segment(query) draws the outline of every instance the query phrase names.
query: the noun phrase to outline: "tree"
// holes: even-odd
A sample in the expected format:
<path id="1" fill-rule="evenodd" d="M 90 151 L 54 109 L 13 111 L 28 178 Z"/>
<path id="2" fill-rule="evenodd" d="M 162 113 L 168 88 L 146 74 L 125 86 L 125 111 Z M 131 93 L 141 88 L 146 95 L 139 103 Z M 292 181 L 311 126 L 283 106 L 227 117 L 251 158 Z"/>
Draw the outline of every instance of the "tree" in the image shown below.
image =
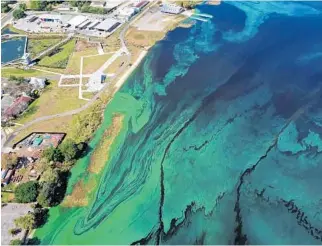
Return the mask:
<path id="1" fill-rule="evenodd" d="M 47 220 L 49 215 L 48 216 L 48 212 L 49 210 L 45 208 L 40 208 L 38 207 L 34 209 L 35 223 L 35 227 L 38 228 L 42 226 L 46 223 Z"/>
<path id="2" fill-rule="evenodd" d="M 13 11 L 13 15 L 14 19 L 19 19 L 25 17 L 25 15 L 24 11 L 20 9 L 17 9 Z"/>
<path id="3" fill-rule="evenodd" d="M 70 161 L 75 159 L 76 158 L 78 153 L 78 149 L 76 143 L 73 141 L 69 139 L 67 139 L 61 144 L 59 148 L 64 156 L 64 160 L 66 161 Z"/>
<path id="4" fill-rule="evenodd" d="M 6 169 L 11 169 L 15 167 L 17 165 L 18 161 L 18 157 L 16 153 L 11 153 L 7 154 L 2 154 L 2 163 L 1 163 L 3 168 Z"/>
<path id="5" fill-rule="evenodd" d="M 15 198 L 17 202 L 22 203 L 27 203 L 36 201 L 36 200 L 38 193 L 38 186 L 37 182 L 33 181 L 28 181 L 30 182 L 23 183 L 18 185 L 15 190 Z"/>
<path id="6" fill-rule="evenodd" d="M 30 8 L 36 10 L 45 10 L 46 6 L 47 6 L 47 2 L 46 1 L 38 0 L 34 0 L 30 2 Z"/>
<path id="7" fill-rule="evenodd" d="M 7 2 L 3 3 L 1 3 L 1 13 L 6 13 L 10 11 L 11 9 Z"/>
<path id="8" fill-rule="evenodd" d="M 60 173 L 59 178 L 59 179 L 56 183 L 52 183 L 46 182 L 42 183 L 42 187 L 40 190 L 39 195 L 37 199 L 37 201 L 40 205 L 44 207 L 48 207 L 57 205 L 61 202 L 65 195 L 67 184 L 67 173 Z"/>
<path id="9" fill-rule="evenodd" d="M 11 240 L 9 244 L 12 245 L 22 245 L 23 242 L 19 239 L 13 239 L 15 240 Z"/>
<path id="10" fill-rule="evenodd" d="M 57 169 L 52 168 L 50 167 L 45 170 L 41 176 L 40 182 L 44 182 L 55 183 L 59 180 L 59 174 L 57 170 Z"/>
<path id="11" fill-rule="evenodd" d="M 14 220 L 15 225 L 23 229 L 29 230 L 34 229 L 36 224 L 35 223 L 35 215 L 33 213 L 29 213 L 24 216 L 18 218 Z"/>
<path id="12" fill-rule="evenodd" d="M 24 11 L 26 11 L 27 7 L 28 6 L 24 3 L 20 3 L 22 4 L 19 4 L 19 8 Z"/>
<path id="13" fill-rule="evenodd" d="M 64 157 L 60 149 L 57 148 L 57 149 L 53 147 L 51 147 L 47 149 L 42 153 L 42 157 L 46 158 L 48 162 L 49 161 L 62 162 L 64 161 Z"/>
<path id="14" fill-rule="evenodd" d="M 16 235 L 21 232 L 21 229 L 17 228 L 12 228 L 14 229 L 9 229 L 9 234 L 13 235 L 12 236 Z"/>

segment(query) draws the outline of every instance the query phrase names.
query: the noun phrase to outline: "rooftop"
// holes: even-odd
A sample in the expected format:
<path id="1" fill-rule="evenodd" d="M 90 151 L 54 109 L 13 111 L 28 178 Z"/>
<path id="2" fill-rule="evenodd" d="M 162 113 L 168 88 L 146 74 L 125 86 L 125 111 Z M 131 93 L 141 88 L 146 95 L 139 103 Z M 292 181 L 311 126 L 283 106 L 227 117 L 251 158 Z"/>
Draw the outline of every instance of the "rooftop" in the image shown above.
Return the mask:
<path id="1" fill-rule="evenodd" d="M 69 24 L 76 27 L 77 26 L 79 25 L 88 19 L 87 17 L 82 15 L 79 15 L 72 18 L 72 19 L 68 21 L 68 25 Z"/>
<path id="2" fill-rule="evenodd" d="M 98 25 L 97 24 L 96 29 L 100 30 L 109 31 L 110 27 L 111 28 L 118 23 L 120 24 L 121 23 L 117 20 L 113 18 L 108 18 L 106 19 Z"/>

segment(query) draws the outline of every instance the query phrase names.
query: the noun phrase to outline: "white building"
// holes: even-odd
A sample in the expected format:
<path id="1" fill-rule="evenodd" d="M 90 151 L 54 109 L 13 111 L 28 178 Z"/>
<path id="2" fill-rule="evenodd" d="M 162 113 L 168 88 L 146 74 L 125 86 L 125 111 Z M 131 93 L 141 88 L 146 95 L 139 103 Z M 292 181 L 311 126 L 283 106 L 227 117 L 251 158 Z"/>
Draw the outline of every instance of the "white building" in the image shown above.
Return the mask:
<path id="1" fill-rule="evenodd" d="M 106 19 L 95 27 L 96 30 L 101 31 L 108 32 L 112 32 L 118 27 L 122 24 L 117 20 L 113 18 L 106 18 Z"/>
<path id="2" fill-rule="evenodd" d="M 31 76 L 30 81 L 29 83 L 36 89 L 43 89 L 46 85 L 45 81 L 47 80 L 39 78 L 33 77 L 32 78 Z"/>
<path id="3" fill-rule="evenodd" d="M 90 5 L 90 6 L 94 7 L 98 7 L 103 8 L 105 5 L 105 1 L 92 1 Z"/>
<path id="4" fill-rule="evenodd" d="M 125 7 L 121 9 L 120 8 L 119 13 L 120 17 L 128 21 L 129 20 L 137 13 L 135 9 L 136 8 L 129 7 Z"/>
<path id="5" fill-rule="evenodd" d="M 166 13 L 175 14 L 179 14 L 185 10 L 181 7 L 175 4 L 165 3 L 164 2 L 160 8 L 160 11 Z"/>
<path id="6" fill-rule="evenodd" d="M 78 28 L 78 26 L 79 26 L 83 23 L 89 19 L 87 17 L 82 15 L 77 15 L 79 16 L 76 16 L 69 20 L 67 24 L 72 28 Z"/>

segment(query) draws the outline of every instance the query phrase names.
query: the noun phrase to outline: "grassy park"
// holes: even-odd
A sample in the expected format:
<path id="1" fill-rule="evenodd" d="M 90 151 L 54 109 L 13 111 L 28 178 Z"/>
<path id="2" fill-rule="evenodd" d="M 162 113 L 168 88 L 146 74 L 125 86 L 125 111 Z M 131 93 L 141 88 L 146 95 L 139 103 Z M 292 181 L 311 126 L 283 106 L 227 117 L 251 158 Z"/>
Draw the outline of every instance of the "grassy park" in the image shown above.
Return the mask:
<path id="1" fill-rule="evenodd" d="M 36 76 L 43 76 L 50 75 L 52 74 L 48 73 L 32 69 L 26 70 L 18 68 L 10 67 L 5 67 L 1 69 L 1 77 L 3 77 L 7 78 L 11 76 L 12 75 L 14 75 L 18 77 L 27 77 L 25 78 Z"/>
<path id="2" fill-rule="evenodd" d="M 78 88 L 72 87 L 58 87 L 58 81 L 50 81 L 50 85 L 47 86 L 41 96 L 32 103 L 30 105 L 26 111 L 22 114 L 20 118 L 16 122 L 22 124 L 42 116 L 55 114 L 64 112 L 72 110 L 80 107 L 86 103 L 85 101 L 78 98 Z"/>

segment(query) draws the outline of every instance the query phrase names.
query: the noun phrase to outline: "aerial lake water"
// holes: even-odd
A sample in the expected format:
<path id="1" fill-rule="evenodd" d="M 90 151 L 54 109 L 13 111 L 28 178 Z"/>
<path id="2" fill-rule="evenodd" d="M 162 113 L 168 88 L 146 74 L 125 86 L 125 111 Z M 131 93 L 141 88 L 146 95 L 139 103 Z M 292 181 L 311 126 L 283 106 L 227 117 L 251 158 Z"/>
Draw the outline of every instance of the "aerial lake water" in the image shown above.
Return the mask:
<path id="1" fill-rule="evenodd" d="M 1 63 L 5 63 L 21 58 L 24 54 L 25 45 L 26 41 L 26 37 L 18 37 L 20 38 L 15 38 L 7 40 L 2 41 L 1 44 Z"/>
<path id="2" fill-rule="evenodd" d="M 103 122 L 91 141 L 89 153 L 75 164 L 68 185 L 67 196 L 83 186 L 87 193 L 86 202 L 80 202 L 68 207 L 65 203 L 51 209 L 48 223 L 33 234 L 44 244 L 187 244 L 322 244 L 322 199 L 321 195 L 322 179 L 322 73 L 321 69 L 322 59 L 322 3 L 269 1 L 247 2 L 222 2 L 219 6 L 200 5 L 197 9 L 202 13 L 214 15 L 210 22 L 198 22 L 190 28 L 178 28 L 168 34 L 166 38 L 153 47 L 147 56 L 106 108 Z M 122 127 L 109 152 L 109 158 L 102 171 L 97 173 L 89 173 L 89 166 L 95 151 L 100 149 L 102 140 L 110 136 L 106 134 L 116 114 L 124 116 Z"/>

